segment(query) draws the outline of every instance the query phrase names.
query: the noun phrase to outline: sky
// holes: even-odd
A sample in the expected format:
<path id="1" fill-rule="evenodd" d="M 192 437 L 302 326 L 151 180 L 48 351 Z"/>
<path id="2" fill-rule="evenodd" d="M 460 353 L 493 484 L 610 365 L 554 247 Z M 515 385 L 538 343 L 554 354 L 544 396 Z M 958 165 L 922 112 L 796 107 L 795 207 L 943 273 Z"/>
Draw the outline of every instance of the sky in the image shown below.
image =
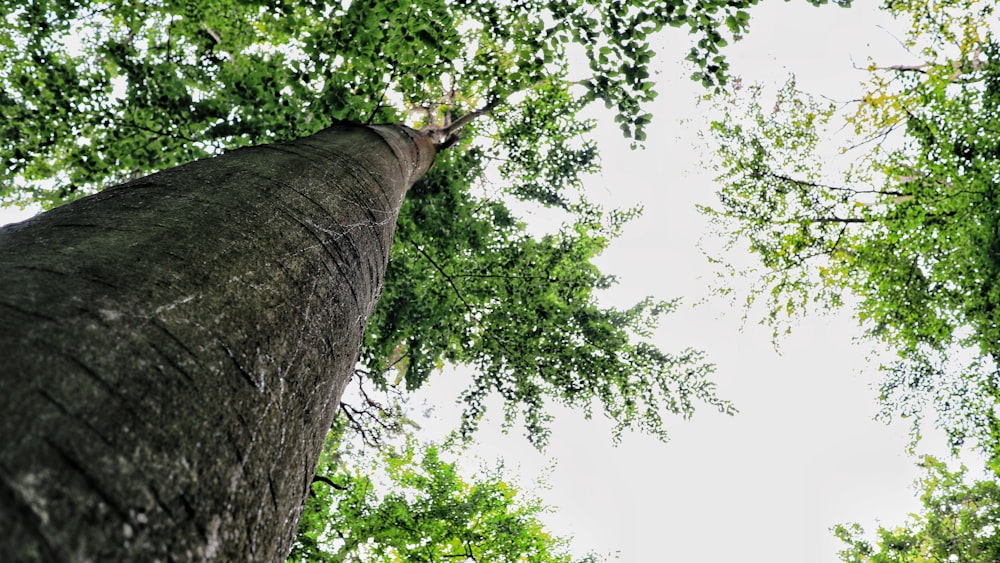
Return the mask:
<path id="1" fill-rule="evenodd" d="M 710 155 L 696 133 L 705 126 L 706 107 L 695 102 L 704 92 L 685 78 L 691 71 L 680 62 L 687 51 L 687 37 L 668 29 L 658 45 L 659 93 L 645 150 L 631 152 L 612 122 L 599 132 L 604 171 L 590 182 L 589 193 L 612 205 L 628 206 L 641 202 L 646 210 L 600 258 L 601 268 L 620 277 L 621 284 L 607 295 L 607 304 L 628 305 L 649 294 L 662 298 L 683 297 L 685 305 L 662 325 L 654 341 L 668 351 L 691 346 L 705 350 L 718 368 L 714 376 L 720 396 L 732 400 L 741 412 L 732 418 L 703 408 L 690 420 L 670 419 L 668 443 L 637 434 L 627 435 L 618 447 L 612 445 L 610 424 L 598 417 L 586 422 L 578 412 L 559 410 L 549 449 L 536 453 L 515 427 L 508 436 L 500 433 L 496 419 L 478 435 L 476 449 L 485 462 L 502 456 L 527 485 L 544 474 L 551 488 L 538 493 L 558 510 L 546 519 L 555 533 L 574 536 L 577 551 L 618 552 L 621 561 L 705 563 L 764 561 L 771 563 L 835 562 L 842 545 L 829 530 L 836 523 L 859 522 L 872 532 L 878 520 L 891 527 L 919 508 L 913 483 L 920 473 L 907 451 L 909 426 L 905 421 L 889 426 L 875 420 L 877 367 L 867 359 L 874 350 L 852 343 L 858 331 L 849 311 L 804 319 L 775 351 L 770 328 L 743 321 L 743 309 L 706 291 L 715 271 L 698 250 L 698 242 L 712 243 L 708 225 L 693 205 L 713 202 L 714 180 L 701 164 Z M 751 10 L 751 32 L 727 52 L 733 72 L 747 84 L 781 85 L 792 71 L 800 88 L 838 100 L 853 99 L 869 55 L 885 65 L 913 62 L 897 42 L 899 25 L 864 1 L 847 10 L 831 6 L 815 8 L 799 0 L 790 2 L 767 1 Z M 427 422 L 428 430 L 442 432 L 454 426 L 459 409 L 450 404 L 464 384 L 457 376 L 433 381 L 423 397 L 436 408 L 437 421 Z M 942 438 L 929 431 L 917 452 L 945 454 Z M 737 295 L 746 295 L 745 282 L 733 280 Z"/>
<path id="2" fill-rule="evenodd" d="M 766 561 L 770 563 L 834 562 L 840 545 L 828 530 L 833 524 L 856 521 L 872 528 L 877 520 L 896 525 L 918 507 L 912 483 L 918 474 L 914 458 L 906 454 L 908 425 L 875 422 L 875 366 L 866 359 L 870 349 L 851 343 L 858 330 L 849 312 L 803 319 L 775 351 L 769 328 L 743 322 L 742 310 L 706 291 L 715 272 L 698 250 L 699 240 L 712 244 L 706 222 L 693 205 L 712 202 L 713 176 L 700 165 L 709 155 L 697 137 L 707 111 L 695 101 L 704 92 L 686 78 L 692 71 L 679 63 L 688 49 L 686 36 L 668 29 L 658 44 L 660 82 L 646 149 L 632 152 L 609 118 L 598 133 L 605 170 L 588 185 L 590 196 L 621 207 L 642 202 L 646 211 L 600 259 L 601 268 L 620 277 L 621 284 L 605 296 L 607 304 L 628 305 L 649 294 L 661 298 L 684 297 L 684 306 L 664 322 L 654 341 L 668 351 L 690 346 L 705 350 L 718 368 L 714 376 L 720 396 L 732 400 L 741 412 L 732 418 L 704 407 L 690 420 L 669 419 L 669 442 L 629 433 L 614 447 L 608 421 L 557 408 L 549 449 L 539 454 L 516 429 L 504 436 L 493 419 L 479 433 L 474 453 L 488 463 L 501 456 L 527 486 L 546 473 L 550 488 L 538 492 L 556 511 L 545 519 L 556 534 L 573 536 L 575 550 L 620 554 L 620 561 L 707 563 Z M 793 71 L 802 89 L 845 101 L 864 74 L 854 69 L 871 55 L 884 64 L 908 63 L 891 30 L 899 27 L 864 1 L 849 9 L 811 7 L 803 0 L 787 3 L 770 0 L 751 10 L 751 33 L 728 51 L 733 73 L 748 83 L 779 84 Z M 423 422 L 429 436 L 454 428 L 460 408 L 452 402 L 464 386 L 460 373 L 438 376 L 416 399 L 435 407 L 434 418 Z M 932 433 L 918 451 L 943 453 L 942 441 Z M 0 224 L 19 217 L 10 211 L 0 211 Z M 745 283 L 736 279 L 734 287 L 739 295 Z"/>

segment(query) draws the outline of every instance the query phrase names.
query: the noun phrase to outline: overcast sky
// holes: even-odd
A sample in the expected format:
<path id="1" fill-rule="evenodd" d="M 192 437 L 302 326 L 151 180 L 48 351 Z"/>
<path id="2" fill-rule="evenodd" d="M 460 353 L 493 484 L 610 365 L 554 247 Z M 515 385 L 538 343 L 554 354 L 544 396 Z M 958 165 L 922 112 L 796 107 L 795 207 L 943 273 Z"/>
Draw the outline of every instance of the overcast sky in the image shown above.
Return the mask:
<path id="1" fill-rule="evenodd" d="M 550 447 L 543 455 L 533 451 L 517 430 L 503 437 L 494 426 L 481 434 L 478 449 L 485 459 L 501 456 L 519 468 L 527 484 L 557 459 L 544 499 L 559 509 L 549 520 L 555 532 L 575 536 L 578 549 L 620 553 L 621 561 L 705 563 L 764 561 L 771 563 L 835 562 L 841 545 L 828 530 L 835 524 L 857 521 L 873 529 L 877 518 L 887 525 L 898 524 L 919 507 L 912 484 L 919 474 L 906 450 L 908 425 L 888 427 L 874 420 L 876 368 L 865 360 L 869 349 L 851 344 L 858 330 L 849 313 L 805 319 L 781 345 L 780 354 L 771 347 L 771 330 L 750 322 L 741 333 L 743 311 L 716 297 L 695 308 L 714 273 L 696 247 L 710 232 L 693 204 L 712 202 L 713 175 L 700 169 L 706 151 L 698 149 L 697 131 L 705 125 L 706 108 L 695 104 L 702 90 L 685 79 L 691 71 L 679 63 L 687 51 L 687 37 L 668 29 L 659 48 L 659 94 L 646 150 L 631 153 L 612 123 L 600 134 L 605 172 L 590 185 L 591 193 L 623 206 L 642 202 L 647 210 L 600 259 L 605 271 L 618 274 L 622 281 L 607 302 L 626 306 L 647 295 L 684 298 L 687 305 L 670 318 L 656 338 L 666 350 L 692 346 L 706 350 L 719 368 L 715 376 L 721 396 L 733 400 L 741 412 L 732 418 L 704 408 L 690 421 L 675 420 L 670 426 L 671 440 L 666 444 L 638 435 L 626 436 L 621 446 L 611 447 L 610 425 L 604 420 L 584 421 L 578 413 L 560 411 Z M 840 100 L 856 98 L 856 89 L 869 55 L 885 65 L 911 62 L 892 34 L 900 26 L 862 1 L 849 10 L 832 7 L 815 8 L 800 0 L 788 3 L 772 1 L 752 9 L 751 33 L 728 51 L 733 70 L 745 83 L 781 84 L 792 71 L 802 89 Z M 448 403 L 462 386 L 462 379 L 439 380 L 427 393 L 436 404 Z M 931 432 L 918 451 L 943 453 L 942 441 Z M 438 408 L 442 429 L 454 424 L 455 409 Z"/>
<path id="2" fill-rule="evenodd" d="M 678 63 L 688 50 L 686 37 L 669 29 L 660 45 L 658 98 L 646 150 L 631 153 L 612 123 L 601 132 L 604 171 L 590 186 L 595 197 L 624 206 L 643 202 L 647 214 L 632 224 L 600 261 L 606 272 L 618 274 L 623 283 L 607 296 L 609 303 L 626 305 L 648 295 L 685 298 L 686 305 L 659 330 L 656 342 L 669 351 L 691 346 L 706 350 L 719 368 L 715 377 L 720 395 L 735 402 L 741 413 L 731 418 L 703 408 L 691 421 L 672 420 L 667 444 L 640 435 L 626 435 L 620 447 L 611 447 L 610 426 L 605 420 L 584 421 L 578 413 L 558 412 L 550 448 L 540 455 L 517 433 L 503 437 L 492 424 L 484 426 L 477 451 L 487 461 L 502 455 L 529 483 L 556 459 L 544 500 L 559 508 L 549 519 L 555 533 L 575 536 L 578 549 L 619 553 L 626 562 L 669 561 L 692 563 L 763 561 L 771 563 L 834 562 L 840 545 L 828 531 L 837 522 L 858 521 L 872 528 L 876 518 L 896 525 L 918 506 L 911 483 L 917 475 L 913 458 L 906 455 L 907 426 L 887 427 L 875 421 L 874 367 L 865 362 L 866 349 L 851 345 L 856 328 L 848 313 L 804 320 L 782 344 L 780 356 L 770 345 L 770 330 L 749 323 L 741 333 L 741 312 L 717 297 L 696 308 L 713 273 L 696 246 L 709 232 L 693 203 L 712 201 L 713 181 L 698 165 L 707 155 L 696 148 L 705 110 L 694 103 L 702 92 L 685 78 L 691 71 Z M 752 10 L 751 34 L 728 51 L 734 73 L 748 83 L 780 84 L 794 70 L 801 88 L 842 100 L 852 98 L 852 88 L 863 76 L 851 63 L 863 65 L 869 55 L 886 64 L 904 62 L 905 54 L 890 33 L 895 24 L 862 2 L 847 11 L 834 7 L 814 8 L 799 0 L 790 3 L 771 1 Z M 426 424 L 431 433 L 453 425 L 459 409 L 449 406 L 463 385 L 461 377 L 440 378 L 421 396 L 437 405 L 438 421 Z M 940 441 L 932 437 L 920 451 L 941 451 Z M 12 215 L 0 211 L 0 223 Z"/>

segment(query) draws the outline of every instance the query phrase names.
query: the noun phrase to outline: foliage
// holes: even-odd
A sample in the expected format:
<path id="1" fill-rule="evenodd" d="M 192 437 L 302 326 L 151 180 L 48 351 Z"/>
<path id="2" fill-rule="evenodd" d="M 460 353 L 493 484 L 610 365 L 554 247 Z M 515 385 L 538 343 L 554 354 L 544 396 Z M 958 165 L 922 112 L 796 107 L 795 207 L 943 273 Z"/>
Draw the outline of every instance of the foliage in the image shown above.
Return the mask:
<path id="1" fill-rule="evenodd" d="M 596 562 L 598 558 L 592 554 L 576 560 L 567 553 L 567 541 L 547 533 L 538 517 L 548 510 L 536 499 L 528 497 L 506 482 L 502 465 L 469 478 L 463 476 L 457 462 L 447 460 L 450 451 L 433 445 L 420 446 L 410 437 L 402 447 L 384 449 L 369 459 L 353 456 L 350 461 L 333 452 L 334 442 L 325 453 L 301 518 L 296 542 L 289 558 L 290 562 L 340 562 L 344 561 L 389 562 L 411 561 L 438 562 L 454 561 L 547 563 Z"/>
<path id="2" fill-rule="evenodd" d="M 600 100 L 615 109 L 625 133 L 641 139 L 650 117 L 641 106 L 656 96 L 648 69 L 653 54 L 648 44 L 649 36 L 667 25 L 685 27 L 698 38 L 689 56 L 707 85 L 724 82 L 727 68 L 720 52 L 728 36 L 746 32 L 751 0 L 686 2 L 574 0 L 523 0 L 506 4 L 475 0 L 248 1 L 175 1 L 135 3 L 118 0 L 4 0 L 0 5 L 0 79 L 4 127 L 0 147 L 5 163 L 0 180 L 17 188 L 1 195 L 6 199 L 37 200 L 53 205 L 80 191 L 90 191 L 135 174 L 143 174 L 236 146 L 304 136 L 338 120 L 435 123 L 483 105 L 487 99 L 512 100 L 515 93 L 533 91 L 542 85 L 565 93 L 575 84 L 579 101 Z M 569 81 L 568 48 L 583 50 L 591 75 Z M 533 111 L 526 124 L 538 131 L 554 127 L 546 105 L 526 103 L 522 107 Z M 521 131 L 515 128 L 505 140 L 517 146 Z"/>
<path id="3" fill-rule="evenodd" d="M 661 409 L 689 416 L 697 399 L 731 412 L 729 403 L 715 398 L 712 384 L 704 378 L 712 371 L 697 352 L 689 350 L 672 356 L 633 338 L 648 335 L 658 315 L 673 310 L 674 303 L 646 299 L 627 309 L 601 308 L 594 293 L 614 282 L 590 263 L 633 213 L 603 212 L 585 204 L 578 204 L 575 221 L 557 233 L 534 239 L 499 202 L 477 201 L 466 192 L 462 179 L 474 174 L 474 153 L 442 155 L 438 164 L 411 192 L 403 206 L 384 294 L 369 324 L 362 360 L 368 367 L 368 375 L 381 386 L 405 382 L 407 389 L 417 389 L 443 361 L 476 366 L 477 370 L 463 398 L 467 408 L 461 432 L 468 437 L 481 416 L 488 393 L 495 390 L 506 400 L 508 424 L 514 420 L 517 405 L 523 405 L 529 438 L 541 445 L 547 436 L 546 399 L 551 398 L 589 412 L 591 402 L 596 398 L 621 430 L 634 424 L 650 432 L 662 433 Z M 389 371 L 385 358 L 393 358 Z"/>
<path id="4" fill-rule="evenodd" d="M 880 526 L 877 532 L 877 542 L 874 546 L 864 538 L 864 530 L 857 524 L 835 526 L 834 533 L 848 545 L 839 555 L 844 563 L 922 563 L 939 562 L 992 563 L 1000 559 L 1000 534 L 996 533 L 1000 525 L 1000 485 L 994 480 L 984 480 L 967 483 L 967 470 L 963 467 L 956 471 L 950 471 L 945 463 L 929 456 L 922 462 L 927 474 L 920 481 L 922 508 L 920 514 L 913 515 L 905 525 L 890 530 Z"/>
<path id="5" fill-rule="evenodd" d="M 820 103 L 788 83 L 772 110 L 760 102 L 761 92 L 753 88 L 745 99 L 734 98 L 725 118 L 713 126 L 720 145 L 720 205 L 706 211 L 737 241 L 746 241 L 767 268 L 756 290 L 768 299 L 771 320 L 778 325 L 814 306 L 835 307 L 852 301 L 867 336 L 892 346 L 899 356 L 882 367 L 885 375 L 880 394 L 887 412 L 919 418 L 927 406 L 934 406 L 955 447 L 974 437 L 981 448 L 1000 453 L 994 405 L 1000 400 L 998 373 L 1000 297 L 1000 225 L 997 214 L 997 175 L 1000 164 L 1000 96 L 1000 53 L 986 29 L 993 3 L 892 3 L 890 9 L 908 10 L 914 30 L 905 42 L 927 59 L 919 65 L 868 66 L 872 77 L 864 94 L 844 117 L 834 104 Z M 855 158 L 848 168 L 828 173 L 817 154 L 817 143 L 844 119 L 860 140 L 847 152 Z"/>
<path id="6" fill-rule="evenodd" d="M 711 132 L 717 142 L 718 167 L 720 174 L 719 206 L 700 208 L 724 232 L 730 248 L 746 240 L 751 252 L 759 257 L 763 270 L 753 272 L 760 276 L 754 297 L 765 290 L 771 322 L 779 328 L 783 318 L 797 315 L 815 301 L 840 303 L 840 289 L 834 284 L 816 283 L 815 270 L 809 267 L 811 261 L 837 255 L 849 226 L 856 218 L 844 195 L 854 193 L 823 184 L 822 164 L 812 157 L 821 142 L 821 127 L 827 123 L 834 106 L 818 102 L 812 97 L 797 92 L 794 80 L 789 80 L 778 93 L 772 109 L 767 109 L 761 99 L 766 94 L 762 88 L 752 85 L 745 95 L 731 100 L 725 105 L 723 118 L 712 123 Z"/>

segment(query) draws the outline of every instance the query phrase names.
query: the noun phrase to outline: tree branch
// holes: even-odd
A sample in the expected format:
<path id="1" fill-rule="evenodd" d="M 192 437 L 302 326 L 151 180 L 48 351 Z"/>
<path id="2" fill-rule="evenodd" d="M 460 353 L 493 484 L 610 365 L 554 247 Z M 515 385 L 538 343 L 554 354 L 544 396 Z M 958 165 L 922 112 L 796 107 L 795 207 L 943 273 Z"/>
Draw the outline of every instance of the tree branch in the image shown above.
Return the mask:
<path id="1" fill-rule="evenodd" d="M 430 262 L 433 267 L 442 275 L 453 290 L 460 301 L 464 304 L 466 308 L 473 315 L 475 311 L 465 298 L 455 283 L 452 277 L 440 266 L 436 262 L 420 245 L 407 237 L 407 241 L 426 259 Z"/>
<path id="2" fill-rule="evenodd" d="M 866 218 L 850 217 L 844 218 L 833 216 L 829 217 L 820 217 L 811 219 L 808 221 L 815 223 L 839 223 L 843 224 L 856 223 L 868 223 L 872 221 Z"/>
<path id="3" fill-rule="evenodd" d="M 337 484 L 327 477 L 320 475 L 315 475 L 312 480 L 313 484 L 320 482 L 324 483 L 335 489 L 342 491 L 347 490 L 347 487 Z M 314 492 L 310 491 L 311 495 L 315 496 Z"/>
<path id="4" fill-rule="evenodd" d="M 775 179 L 785 181 L 796 185 L 835 191 L 848 192 L 852 194 L 869 194 L 899 196 L 905 196 L 903 192 L 892 190 L 860 190 L 849 187 L 837 186 L 795 178 L 778 172 L 768 170 L 762 173 Z"/>
<path id="5" fill-rule="evenodd" d="M 497 97 L 492 100 L 483 107 L 464 115 L 448 124 L 441 127 L 437 127 L 425 128 L 424 131 L 430 136 L 437 146 L 438 150 L 443 150 L 449 147 L 459 140 L 461 129 L 479 117 L 490 114 L 495 108 L 500 103 L 501 99 Z"/>

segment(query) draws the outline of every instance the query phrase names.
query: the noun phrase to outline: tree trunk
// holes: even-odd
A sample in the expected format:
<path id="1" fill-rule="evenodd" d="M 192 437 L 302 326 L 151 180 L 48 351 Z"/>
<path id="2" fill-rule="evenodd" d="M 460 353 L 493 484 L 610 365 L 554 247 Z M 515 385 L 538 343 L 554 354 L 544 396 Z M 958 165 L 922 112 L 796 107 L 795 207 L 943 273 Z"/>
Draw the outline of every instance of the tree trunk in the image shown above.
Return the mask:
<path id="1" fill-rule="evenodd" d="M 399 126 L 337 126 L 294 142 L 241 149 L 118 186 L 0 230 L 0 561 L 280 561 L 286 556 L 322 444 L 357 359 L 364 326 L 381 289 L 398 212 L 406 190 L 430 167 L 435 149 L 427 136 Z"/>

